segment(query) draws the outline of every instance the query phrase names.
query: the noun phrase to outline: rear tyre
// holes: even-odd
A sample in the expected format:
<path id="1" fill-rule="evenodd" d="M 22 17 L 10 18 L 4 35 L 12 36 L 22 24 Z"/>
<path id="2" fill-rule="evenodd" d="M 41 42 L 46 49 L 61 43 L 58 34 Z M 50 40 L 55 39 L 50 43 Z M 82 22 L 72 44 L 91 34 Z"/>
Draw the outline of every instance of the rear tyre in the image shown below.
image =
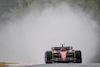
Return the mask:
<path id="1" fill-rule="evenodd" d="M 47 51 L 45 54 L 45 62 L 46 64 L 51 63 L 52 63 L 52 52 L 51 51 Z"/>
<path id="2" fill-rule="evenodd" d="M 75 51 L 76 59 L 77 57 L 76 63 L 82 63 L 82 60 L 81 51 Z"/>

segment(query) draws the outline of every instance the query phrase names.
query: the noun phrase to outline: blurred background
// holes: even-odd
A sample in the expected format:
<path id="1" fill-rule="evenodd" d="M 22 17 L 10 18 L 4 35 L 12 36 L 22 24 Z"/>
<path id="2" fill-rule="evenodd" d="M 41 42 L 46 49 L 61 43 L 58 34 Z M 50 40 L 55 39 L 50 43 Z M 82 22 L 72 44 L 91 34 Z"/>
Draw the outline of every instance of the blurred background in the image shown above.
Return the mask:
<path id="1" fill-rule="evenodd" d="M 100 48 L 99 50 L 100 44 L 100 0 L 0 0 L 0 62 L 4 62 L 23 63 L 44 64 L 44 57 L 45 51 L 50 50 L 51 50 L 51 47 L 58 46 L 60 46 L 60 43 L 65 43 L 65 46 L 74 46 L 72 47 L 76 50 L 81 50 L 82 52 L 83 63 L 99 63 L 100 61 Z"/>

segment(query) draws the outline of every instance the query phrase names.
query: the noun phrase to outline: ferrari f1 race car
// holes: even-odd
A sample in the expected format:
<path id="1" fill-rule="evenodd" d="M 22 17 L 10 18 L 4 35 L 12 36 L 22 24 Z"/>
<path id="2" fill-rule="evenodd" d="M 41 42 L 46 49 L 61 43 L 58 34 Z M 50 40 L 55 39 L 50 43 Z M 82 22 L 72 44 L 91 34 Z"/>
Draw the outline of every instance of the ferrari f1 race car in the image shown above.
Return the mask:
<path id="1" fill-rule="evenodd" d="M 63 63 L 62 62 L 68 63 L 67 62 L 79 63 L 82 63 L 81 51 L 79 50 L 73 50 L 73 47 L 64 47 L 63 45 L 65 44 L 61 44 L 62 46 L 63 47 L 53 47 L 52 46 L 51 51 L 46 51 L 45 54 L 45 62 L 46 64 L 56 62 L 61 63 L 59 62 Z"/>

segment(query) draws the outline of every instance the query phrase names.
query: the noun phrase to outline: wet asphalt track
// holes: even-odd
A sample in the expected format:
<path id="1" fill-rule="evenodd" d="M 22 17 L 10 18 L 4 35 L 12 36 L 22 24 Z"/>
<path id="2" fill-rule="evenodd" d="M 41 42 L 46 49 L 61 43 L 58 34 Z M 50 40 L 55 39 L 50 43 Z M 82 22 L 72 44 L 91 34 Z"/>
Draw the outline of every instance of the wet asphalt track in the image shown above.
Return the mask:
<path id="1" fill-rule="evenodd" d="M 69 63 L 57 63 L 53 64 L 45 64 L 35 65 L 23 66 L 18 66 L 21 67 L 100 67 L 100 63 L 93 63 L 87 64 L 83 64 L 75 63 L 77 64 Z"/>

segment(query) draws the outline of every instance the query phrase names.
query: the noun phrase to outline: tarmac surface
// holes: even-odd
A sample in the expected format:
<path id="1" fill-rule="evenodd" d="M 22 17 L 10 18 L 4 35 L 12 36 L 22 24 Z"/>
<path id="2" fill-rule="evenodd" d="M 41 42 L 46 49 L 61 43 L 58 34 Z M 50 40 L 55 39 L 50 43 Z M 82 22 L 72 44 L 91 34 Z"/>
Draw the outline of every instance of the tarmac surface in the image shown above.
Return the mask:
<path id="1" fill-rule="evenodd" d="M 33 65 L 20 66 L 17 67 L 100 67 L 100 63 L 92 63 L 88 64 L 76 63 L 55 63 L 53 64 L 45 64 Z"/>

